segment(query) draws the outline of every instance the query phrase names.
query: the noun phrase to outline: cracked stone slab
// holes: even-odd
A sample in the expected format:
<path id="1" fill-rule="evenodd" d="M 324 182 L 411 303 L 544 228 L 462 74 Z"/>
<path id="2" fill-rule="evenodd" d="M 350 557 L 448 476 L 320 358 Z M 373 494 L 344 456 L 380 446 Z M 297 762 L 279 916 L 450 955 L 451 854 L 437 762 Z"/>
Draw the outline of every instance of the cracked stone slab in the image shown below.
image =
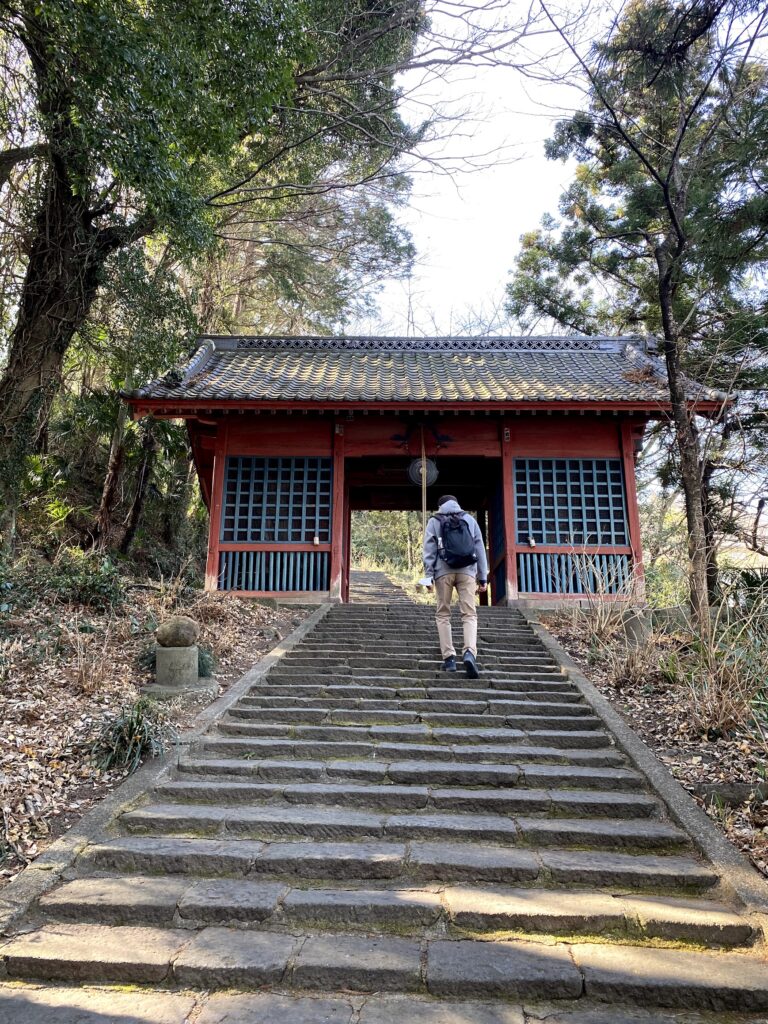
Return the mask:
<path id="1" fill-rule="evenodd" d="M 340 878 L 392 878 L 402 874 L 406 852 L 405 844 L 394 843 L 333 843 L 277 843 L 269 843 L 253 866 L 255 872 L 266 871 L 284 874 L 295 874 L 303 877 Z"/>
<path id="2" fill-rule="evenodd" d="M 420 943 L 405 938 L 349 936 L 336 935 L 311 937 L 306 940 L 293 968 L 292 980 L 295 987 L 331 990 L 340 988 L 363 992 L 386 991 L 410 992 L 420 989 Z"/>
<path id="3" fill-rule="evenodd" d="M 643 934 L 656 938 L 680 938 L 711 944 L 733 945 L 748 944 L 752 940 L 753 930 L 750 922 L 721 904 L 713 901 L 654 896 L 626 898 L 627 907 L 638 918 Z"/>
<path id="4" fill-rule="evenodd" d="M 360 1012 L 359 1024 L 525 1024 L 525 1019 L 521 1008 L 506 1003 L 464 1002 L 418 999 L 394 996 L 373 998 L 366 1001 Z"/>
<path id="5" fill-rule="evenodd" d="M 182 877 L 143 877 L 130 876 L 113 878 L 85 878 L 66 883 L 40 899 L 40 905 L 47 912 L 62 920 L 89 920 L 118 925 L 143 924 L 170 924 L 178 903 L 190 887 L 190 881 Z"/>
<path id="6" fill-rule="evenodd" d="M 432 995 L 492 996 L 526 998 L 576 998 L 582 992 L 582 974 L 573 964 L 567 946 L 519 942 L 495 941 L 452 941 L 436 940 L 429 943 L 427 969 L 427 988 Z"/>
<path id="7" fill-rule="evenodd" d="M 522 929 L 541 932 L 580 933 L 600 933 L 608 930 L 625 932 L 625 907 L 622 902 L 607 895 L 584 892 L 568 892 L 531 889 L 505 890 L 452 887 L 445 890 L 444 896 L 451 918 L 457 926 L 474 930 L 511 930 Z"/>
<path id="8" fill-rule="evenodd" d="M 645 819 L 636 820 L 618 819 L 581 819 L 577 818 L 541 819 L 518 817 L 517 821 L 524 841 L 530 845 L 549 844 L 562 846 L 575 845 L 591 845 L 612 848 L 630 847 L 657 848 L 677 847 L 690 844 L 686 834 L 677 828 L 663 822 Z"/>
<path id="9" fill-rule="evenodd" d="M 645 885 L 702 887 L 713 886 L 718 878 L 712 869 L 690 857 L 670 855 L 662 856 L 651 854 L 637 855 L 610 851 L 546 850 L 539 852 L 542 861 L 556 882 L 613 886 L 630 886 Z"/>
<path id="10" fill-rule="evenodd" d="M 0 986 L 0 1024 L 106 1024 L 113 1021 L 126 1024 L 182 1024 L 187 1020 L 195 1005 L 195 1000 L 189 996 L 164 993 L 122 992 L 99 990 L 48 987 L 40 988 L 12 987 Z"/>
<path id="11" fill-rule="evenodd" d="M 214 995 L 209 999 L 200 1015 L 196 1020 L 196 1024 L 350 1024 L 354 1009 L 349 1000 L 307 996 L 288 996 L 260 993 L 245 995 Z"/>
<path id="12" fill-rule="evenodd" d="M 189 933 L 181 930 L 70 924 L 47 925 L 36 931 L 18 936 L 0 949 L 9 976 L 71 981 L 79 980 L 138 983 L 161 982 L 169 972 L 171 960 L 190 938 Z"/>
<path id="13" fill-rule="evenodd" d="M 198 880 L 188 890 L 180 902 L 179 911 L 181 918 L 209 923 L 239 920 L 246 922 L 263 921 L 274 913 L 279 901 L 287 891 L 287 886 L 277 883 L 269 883 L 238 879 Z"/>
<path id="14" fill-rule="evenodd" d="M 442 911 L 442 903 L 438 894 L 420 890 L 404 889 L 396 890 L 329 890 L 316 889 L 302 890 L 296 889 L 291 891 L 284 901 L 283 910 L 288 920 L 305 923 L 334 924 L 344 927 L 350 924 L 389 925 L 408 927 L 427 927 L 435 923 Z"/>
<path id="15" fill-rule="evenodd" d="M 487 881 L 514 881 L 533 880 L 539 875 L 540 867 L 537 857 L 529 851 L 502 847 L 442 843 L 412 842 L 410 846 L 409 867 L 414 876 L 423 880 L 432 879 L 451 880 L 462 877 Z"/>
<path id="16" fill-rule="evenodd" d="M 726 1010 L 741 1011 L 768 1010 L 768 962 L 746 953 L 704 953 L 644 947 L 576 944 L 572 947 L 574 958 L 584 975 L 586 996 L 600 1000 L 630 1003 L 636 1001 L 646 1005 L 720 1011 Z"/>
<path id="17" fill-rule="evenodd" d="M 192 987 L 217 988 L 234 986 L 253 987 L 269 984 L 278 984 L 283 978 L 289 961 L 301 944 L 294 936 L 275 933 L 212 927 L 204 929 L 197 934 L 174 962 L 173 975 L 178 983 Z"/>
<path id="18" fill-rule="evenodd" d="M 145 871 L 179 874 L 183 873 L 212 875 L 227 874 L 244 874 L 265 846 L 262 842 L 242 840 L 236 844 L 219 840 L 169 837 L 159 838 L 144 836 L 126 836 L 116 840 L 102 842 L 87 849 L 81 859 L 98 869 L 140 873 Z"/>

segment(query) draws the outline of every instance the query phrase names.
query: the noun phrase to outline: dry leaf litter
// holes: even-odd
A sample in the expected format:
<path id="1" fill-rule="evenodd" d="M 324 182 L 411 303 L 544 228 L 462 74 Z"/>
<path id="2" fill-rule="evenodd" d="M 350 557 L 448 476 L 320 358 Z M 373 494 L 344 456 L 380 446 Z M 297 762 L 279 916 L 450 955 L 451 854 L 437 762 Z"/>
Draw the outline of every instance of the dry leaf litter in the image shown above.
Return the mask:
<path id="1" fill-rule="evenodd" d="M 40 604 L 0 621 L 0 889 L 125 777 L 125 771 L 103 771 L 96 767 L 91 752 L 92 743 L 106 722 L 139 697 L 141 686 L 151 680 L 151 673 L 138 667 L 137 658 L 153 643 L 154 628 L 172 612 L 185 612 L 201 623 L 200 645 L 210 649 L 217 661 L 212 680 L 220 693 L 305 618 L 304 609 L 274 609 L 221 594 L 198 594 L 182 603 L 180 593 L 171 587 L 144 585 L 131 588 L 121 610 L 102 614 L 81 606 Z M 167 707 L 172 723 L 178 731 L 186 728 L 210 696 L 191 702 L 177 702 Z"/>
<path id="2" fill-rule="evenodd" d="M 605 695 L 679 782 L 733 843 L 763 875 L 768 876 L 768 751 L 760 734 L 744 729 L 711 738 L 696 731 L 691 722 L 691 696 L 689 691 L 666 681 L 659 672 L 651 673 L 643 683 L 614 679 L 608 667 L 590 656 L 588 631 L 571 614 L 553 614 L 542 618 L 542 622 L 580 666 L 593 684 Z"/>

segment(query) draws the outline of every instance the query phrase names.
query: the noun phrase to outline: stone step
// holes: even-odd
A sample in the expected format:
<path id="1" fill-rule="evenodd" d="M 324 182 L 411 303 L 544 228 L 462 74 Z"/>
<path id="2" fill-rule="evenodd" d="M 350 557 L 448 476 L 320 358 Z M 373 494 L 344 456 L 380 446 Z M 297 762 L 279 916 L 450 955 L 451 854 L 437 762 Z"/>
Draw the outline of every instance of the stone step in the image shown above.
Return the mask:
<path id="1" fill-rule="evenodd" d="M 305 648 L 301 645 L 286 654 L 283 660 L 286 664 L 306 663 L 311 661 L 324 662 L 338 661 L 360 667 L 368 665 L 389 664 L 398 669 L 436 664 L 441 661 L 440 647 L 434 636 L 431 641 L 418 641 L 410 637 L 408 643 L 393 644 L 386 638 L 377 637 L 366 645 L 356 646 L 347 642 Z M 480 658 L 486 663 L 495 667 L 501 665 L 543 665 L 558 669 L 558 663 L 543 646 L 524 643 L 491 645 L 480 640 L 478 645 Z M 461 641 L 461 633 L 453 637 L 458 645 Z"/>
<path id="2" fill-rule="evenodd" d="M 654 819 L 509 817 L 495 814 L 450 814 L 441 812 L 388 814 L 302 804 L 286 806 L 210 806 L 195 804 L 166 804 L 156 803 L 125 812 L 119 822 L 128 832 L 157 835 L 237 836 L 256 839 L 287 837 L 351 840 L 359 838 L 427 839 L 466 840 L 473 842 L 500 842 L 513 845 L 573 847 L 607 849 L 676 850 L 687 846 L 687 836 L 674 826 Z"/>
<path id="3" fill-rule="evenodd" d="M 269 842 L 191 838 L 161 838 L 134 835 L 109 839 L 86 850 L 80 862 L 88 870 L 159 875 L 165 874 L 246 877 L 276 876 L 312 879 L 406 879 L 426 882 L 449 881 L 524 883 L 551 887 L 581 885 L 596 889 L 695 891 L 710 889 L 719 881 L 714 871 L 692 857 L 684 856 L 550 849 L 538 852 L 521 848 L 466 843 L 394 842 Z"/>
<path id="4" fill-rule="evenodd" d="M 292 667 L 280 665 L 269 672 L 269 681 L 284 680 L 312 680 L 328 678 L 353 678 L 360 681 L 370 679 L 424 680 L 428 681 L 445 678 L 446 674 L 436 662 L 433 669 L 419 669 L 412 667 L 395 670 L 390 666 L 379 668 L 351 667 L 343 665 L 324 664 Z M 531 681 L 535 680 L 557 682 L 562 681 L 564 677 L 562 672 L 545 669 L 527 669 L 522 667 L 518 670 L 503 669 L 484 672 L 485 676 L 497 682 L 507 681 Z M 465 671 L 462 666 L 456 674 L 463 676 Z M 477 666 L 483 671 L 482 661 Z"/>
<path id="5" fill-rule="evenodd" d="M 450 705 L 441 707 L 437 702 L 416 702 L 427 705 L 414 707 L 412 701 L 394 702 L 383 707 L 345 707 L 342 703 L 332 701 L 328 707 L 316 706 L 312 701 L 298 706 L 277 706 L 267 699 L 259 706 L 238 704 L 230 709 L 221 721 L 228 722 L 234 720 L 256 723 L 331 725 L 423 724 L 429 726 L 456 726 L 504 728 L 508 721 L 517 724 L 518 719 L 544 718 L 547 723 L 564 718 L 574 719 L 579 728 L 587 719 L 594 721 L 589 707 L 585 705 L 551 702 L 497 702 L 491 711 L 485 706 L 451 709 Z"/>
<path id="6" fill-rule="evenodd" d="M 212 927 L 197 932 L 181 929 L 56 923 L 16 937 L 0 949 L 9 979 L 61 980 L 119 984 L 164 984 L 184 989 L 259 988 L 278 985 L 284 989 L 371 992 L 428 993 L 434 997 L 561 1000 L 585 997 L 605 1003 L 634 1002 L 647 1006 L 748 1011 L 768 1011 L 768 964 L 760 958 L 740 952 L 693 951 L 602 943 L 553 944 L 528 941 L 483 941 L 434 938 L 425 942 L 406 937 L 364 937 L 359 934 L 295 935 Z M 442 1017 L 412 1018 L 426 1024 L 451 1018 Z M 380 1024 L 393 1018 L 379 1017 Z"/>
<path id="7" fill-rule="evenodd" d="M 245 879 L 189 879 L 182 875 L 132 876 L 75 879 L 42 896 L 39 906 L 47 917 L 60 921 L 116 925 L 158 925 L 164 927 L 198 928 L 236 924 L 241 927 L 280 926 L 320 929 L 360 929 L 411 934 L 440 924 L 472 933 L 529 932 L 586 936 L 605 935 L 611 939 L 641 942 L 649 940 L 692 942 L 705 946 L 744 946 L 754 940 L 751 923 L 718 902 L 653 896 L 617 896 L 585 890 L 516 889 L 497 885 L 425 888 L 298 888 L 282 882 Z"/>
<path id="8" fill-rule="evenodd" d="M 252 694 L 238 702 L 231 711 L 259 713 L 265 709 L 343 711 L 355 711 L 360 713 L 383 711 L 405 715 L 426 713 L 447 714 L 454 712 L 466 716 L 473 715 L 502 717 L 519 712 L 528 715 L 552 715 L 593 716 L 592 709 L 583 701 L 562 701 L 557 693 L 545 696 L 538 695 L 525 699 L 514 696 L 502 696 L 496 693 L 490 701 L 463 701 L 452 699 L 415 699 L 403 697 L 391 700 L 362 699 L 347 701 L 331 698 L 319 698 L 315 701 L 310 698 L 259 696 Z"/>
<path id="9" fill-rule="evenodd" d="M 415 785 L 459 785 L 463 787 L 550 785 L 559 788 L 586 788 L 610 791 L 634 791 L 643 787 L 642 775 L 632 770 L 616 767 L 609 768 L 573 765 L 525 764 L 466 764 L 439 761 L 433 762 L 408 761 L 387 763 L 380 760 L 342 761 L 217 760 L 187 757 L 180 760 L 176 768 L 181 775 L 228 775 L 232 777 L 248 776 L 266 781 L 331 781 L 346 780 Z"/>
<path id="10" fill-rule="evenodd" d="M 351 679 L 341 683 L 315 682 L 306 683 L 291 681 L 279 683 L 267 676 L 266 681 L 253 687 L 248 691 L 250 695 L 329 695 L 339 694 L 375 698 L 415 697 L 444 694 L 450 698 L 453 694 L 468 695 L 490 695 L 495 699 L 505 699 L 506 695 L 571 694 L 569 698 L 563 697 L 559 699 L 583 699 L 578 688 L 564 677 L 558 681 L 510 681 L 502 684 L 486 679 L 470 679 L 462 674 L 452 675 L 444 672 L 435 686 L 427 683 L 417 687 L 398 677 L 393 677 L 389 683 L 379 684 L 370 682 L 358 683 Z"/>
<path id="11" fill-rule="evenodd" d="M 305 783 L 224 781 L 203 777 L 194 780 L 178 779 L 159 784 L 152 794 L 160 802 L 178 802 L 227 806 L 246 804 L 314 804 L 381 810 L 449 810 L 503 814 L 543 814 L 574 817 L 583 815 L 628 818 L 651 817 L 658 809 L 658 801 L 644 794 L 579 789 L 503 788 L 440 788 L 392 783 L 382 785 L 356 784 L 349 782 L 309 782 Z"/>
<path id="12" fill-rule="evenodd" d="M 546 737 L 572 735 L 564 740 L 563 745 L 603 746 L 609 743 L 608 735 L 600 731 L 601 720 L 594 717 L 574 718 L 570 716 L 528 716 L 516 715 L 506 717 L 507 726 L 498 728 L 477 726 L 445 727 L 416 724 L 405 725 L 373 724 L 368 726 L 292 724 L 274 721 L 249 722 L 224 716 L 218 724 L 218 731 L 223 735 L 236 735 L 274 737 L 278 736 L 341 743 L 375 741 L 426 743 L 503 743 L 534 735 L 542 741 L 561 745 Z"/>
<path id="13" fill-rule="evenodd" d="M 264 693 L 260 687 L 252 689 L 249 694 L 238 701 L 236 708 L 334 708 L 356 709 L 360 711 L 392 711 L 400 708 L 404 711 L 433 711 L 483 714 L 488 711 L 493 714 L 497 702 L 507 700 L 522 700 L 559 705 L 579 705 L 589 715 L 590 710 L 579 690 L 569 694 L 556 689 L 551 693 L 539 690 L 516 692 L 505 694 L 498 690 L 474 691 L 461 691 L 458 695 L 448 691 L 421 690 L 418 697 L 396 695 L 397 691 L 392 689 L 390 696 L 373 697 L 347 693 L 343 690 L 356 688 L 340 686 L 327 696 L 321 694 Z M 480 696 L 484 691 L 489 696 Z"/>
<path id="14" fill-rule="evenodd" d="M 510 739 L 507 744 L 429 744 L 382 742 L 335 742 L 294 739 L 290 737 L 205 737 L 194 742 L 191 749 L 196 756 L 206 757 L 223 755 L 247 758 L 354 759 L 374 757 L 387 761 L 409 759 L 497 764 L 514 762 L 522 759 L 547 763 L 571 763 L 604 766 L 624 763 L 624 757 L 612 745 L 599 741 L 600 734 L 590 733 L 587 738 L 595 745 L 579 744 L 579 738 L 572 732 L 529 735 L 519 740 Z"/>

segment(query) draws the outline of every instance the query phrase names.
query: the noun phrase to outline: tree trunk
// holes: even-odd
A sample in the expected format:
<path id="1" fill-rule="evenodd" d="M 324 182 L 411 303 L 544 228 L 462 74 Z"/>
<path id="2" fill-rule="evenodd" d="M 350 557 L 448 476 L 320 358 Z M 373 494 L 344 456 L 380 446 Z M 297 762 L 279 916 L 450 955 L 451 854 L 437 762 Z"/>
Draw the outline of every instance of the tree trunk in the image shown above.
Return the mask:
<path id="1" fill-rule="evenodd" d="M 688 538 L 690 602 L 694 619 L 701 632 L 709 632 L 710 623 L 707 578 L 707 548 L 703 509 L 699 437 L 695 421 L 695 414 L 689 407 L 680 368 L 679 337 L 673 313 L 673 274 L 664 249 L 661 245 L 656 253 L 659 272 L 659 295 L 664 335 L 664 350 L 673 422 L 681 469 L 681 479 L 685 502 Z"/>
<path id="2" fill-rule="evenodd" d="M 717 466 L 711 459 L 705 459 L 701 468 L 702 488 L 702 504 L 706 549 L 706 565 L 708 598 L 709 604 L 716 604 L 719 597 L 716 532 L 715 527 L 715 508 L 712 501 L 711 488 L 712 477 Z"/>
<path id="3" fill-rule="evenodd" d="M 118 410 L 116 424 L 112 435 L 109 455 L 100 503 L 92 534 L 92 549 L 102 549 L 108 546 L 114 528 L 113 513 L 117 500 L 125 455 L 124 441 L 129 409 L 126 403 L 121 401 Z M 132 376 L 130 372 L 126 377 L 125 385 L 126 391 L 132 388 Z"/>
<path id="4" fill-rule="evenodd" d="M 8 341 L 8 359 L 0 381 L 0 526 L 6 546 L 12 539 L 8 527 L 16 507 L 27 454 L 33 451 L 40 432 L 41 417 L 45 418 L 59 386 L 64 356 L 75 332 L 82 327 L 97 291 L 100 268 L 115 245 L 104 244 L 104 238 L 92 226 L 87 206 L 72 184 L 62 161 L 54 156 L 51 160 L 36 222 L 25 277 L 21 291 L 17 321 Z"/>
<path id="5" fill-rule="evenodd" d="M 127 554 L 135 535 L 143 512 L 148 486 L 150 481 L 156 453 L 156 441 L 154 435 L 154 423 L 150 421 L 142 425 L 142 459 L 140 464 L 134 498 L 124 523 L 124 532 L 119 549 L 122 554 Z"/>

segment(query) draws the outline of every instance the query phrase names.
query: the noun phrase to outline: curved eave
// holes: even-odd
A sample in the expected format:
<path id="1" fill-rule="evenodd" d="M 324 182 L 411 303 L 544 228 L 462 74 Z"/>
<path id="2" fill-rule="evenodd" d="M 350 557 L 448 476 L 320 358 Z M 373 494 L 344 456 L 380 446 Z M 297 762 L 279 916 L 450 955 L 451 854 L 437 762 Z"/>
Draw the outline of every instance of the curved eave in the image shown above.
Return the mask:
<path id="1" fill-rule="evenodd" d="M 194 398 L 186 400 L 142 397 L 134 395 L 124 396 L 135 418 L 150 414 L 164 417 L 189 418 L 214 412 L 276 412 L 280 411 L 307 412 L 389 412 L 408 413 L 416 411 L 465 412 L 546 412 L 578 412 L 641 413 L 651 417 L 665 418 L 671 414 L 671 407 L 669 402 L 631 401 L 627 402 L 562 400 L 556 401 L 352 401 L 274 401 Z M 718 414 L 727 402 L 701 399 L 688 401 L 689 408 L 701 415 L 710 416 Z"/>

